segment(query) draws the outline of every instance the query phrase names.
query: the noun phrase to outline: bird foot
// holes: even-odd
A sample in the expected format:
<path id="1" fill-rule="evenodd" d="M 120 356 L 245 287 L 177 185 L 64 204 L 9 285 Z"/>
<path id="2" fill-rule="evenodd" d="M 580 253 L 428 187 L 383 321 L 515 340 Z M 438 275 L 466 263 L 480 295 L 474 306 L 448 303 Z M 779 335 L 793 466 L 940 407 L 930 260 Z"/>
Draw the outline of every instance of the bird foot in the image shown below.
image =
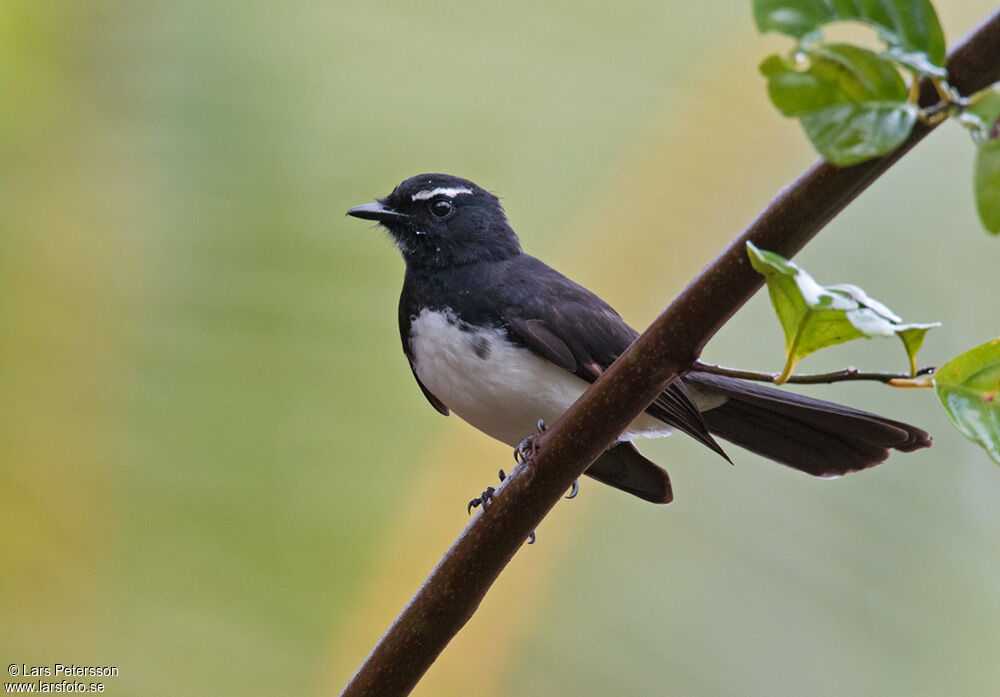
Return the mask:
<path id="1" fill-rule="evenodd" d="M 473 509 L 481 506 L 485 512 L 491 503 L 496 490 L 494 487 L 488 487 L 482 492 L 481 496 L 473 499 L 468 503 L 467 510 L 470 516 Z M 531 531 L 527 544 L 532 544 L 537 540 L 535 531 Z M 500 469 L 498 475 L 502 483 L 506 478 L 506 474 L 503 469 Z"/>
<path id="2" fill-rule="evenodd" d="M 548 429 L 543 419 L 539 419 L 536 424 L 537 432 L 529 435 L 520 441 L 514 450 L 514 459 L 516 463 L 521 464 L 525 462 L 537 453 L 540 447 L 536 440 Z"/>
<path id="3" fill-rule="evenodd" d="M 488 508 L 489 504 L 492 502 L 493 496 L 496 490 L 492 487 L 487 487 L 480 496 L 470 500 L 467 506 L 467 510 L 470 516 L 473 508 L 482 506 L 484 511 Z"/>
<path id="4" fill-rule="evenodd" d="M 520 465 L 526 462 L 537 453 L 540 447 L 536 440 L 548 429 L 543 419 L 539 419 L 536 424 L 537 432 L 527 436 L 514 448 L 514 458 L 516 463 Z M 570 492 L 565 498 L 570 499 L 575 498 L 579 491 L 579 485 L 577 480 L 574 480 Z M 501 482 L 504 478 L 503 473 L 501 469 Z"/>

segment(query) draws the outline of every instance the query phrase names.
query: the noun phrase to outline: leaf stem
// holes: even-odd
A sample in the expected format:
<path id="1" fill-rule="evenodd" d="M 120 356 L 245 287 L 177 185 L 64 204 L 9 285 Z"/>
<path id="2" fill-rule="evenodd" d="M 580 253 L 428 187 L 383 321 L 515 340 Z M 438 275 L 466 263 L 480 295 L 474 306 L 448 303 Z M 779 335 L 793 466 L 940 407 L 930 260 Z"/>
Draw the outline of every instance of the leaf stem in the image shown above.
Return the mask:
<path id="1" fill-rule="evenodd" d="M 939 101 L 919 111 L 918 118 L 924 123 L 930 125 L 937 125 L 950 116 L 957 116 L 963 113 L 970 103 L 969 99 L 961 96 L 948 82 L 942 79 L 932 79 L 932 83 L 939 97 Z"/>
<path id="2" fill-rule="evenodd" d="M 890 385 L 897 381 L 910 380 L 914 382 L 921 382 L 912 378 L 934 374 L 936 367 L 925 367 L 915 371 L 912 376 L 909 372 L 900 373 L 882 372 L 863 372 L 851 366 L 841 370 L 825 373 L 787 375 L 783 381 L 790 384 L 824 384 L 847 381 L 875 381 Z M 781 384 L 778 379 L 784 376 L 778 373 L 762 372 L 737 369 L 696 361 L 690 370 L 748 380 Z M 893 386 L 917 386 L 910 384 L 899 384 Z"/>
<path id="3" fill-rule="evenodd" d="M 781 373 L 771 380 L 776 384 L 782 384 L 787 382 L 796 364 L 801 356 L 797 354 L 796 350 L 800 342 L 802 335 L 810 317 L 814 314 L 812 309 L 807 309 L 800 320 L 794 336 L 791 342 L 786 346 L 786 363 Z"/>

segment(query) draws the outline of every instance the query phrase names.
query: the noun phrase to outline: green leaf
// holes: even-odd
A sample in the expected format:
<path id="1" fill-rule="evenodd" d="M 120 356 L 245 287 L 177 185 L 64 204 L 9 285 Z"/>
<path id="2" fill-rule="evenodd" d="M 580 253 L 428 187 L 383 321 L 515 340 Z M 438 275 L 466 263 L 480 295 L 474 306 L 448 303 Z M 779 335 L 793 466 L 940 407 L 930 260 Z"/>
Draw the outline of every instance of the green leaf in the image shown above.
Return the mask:
<path id="1" fill-rule="evenodd" d="M 922 346 L 926 334 L 929 329 L 940 326 L 940 323 L 927 323 L 923 324 L 911 324 L 902 329 L 897 332 L 904 346 L 910 362 L 910 370 L 911 376 L 916 376 L 917 372 L 916 355 Z"/>
<path id="2" fill-rule="evenodd" d="M 909 51 L 900 46 L 893 46 L 880 54 L 892 61 L 912 71 L 925 76 L 942 79 L 946 79 L 948 75 L 946 68 L 931 63 L 926 53 L 919 51 Z"/>
<path id="3" fill-rule="evenodd" d="M 891 152 L 908 137 L 918 116 L 918 108 L 907 101 L 908 89 L 895 67 L 872 51 L 846 44 L 834 44 L 805 52 L 810 59 L 807 65 L 770 56 L 761 64 L 761 71 L 767 76 L 769 97 L 783 115 L 798 117 L 811 143 L 828 161 L 839 166 L 847 166 Z"/>
<path id="4" fill-rule="evenodd" d="M 808 35 L 819 31 L 827 24 L 838 21 L 858 21 L 875 28 L 889 46 L 894 59 L 926 74 L 937 75 L 943 72 L 946 52 L 945 38 L 934 8 L 929 0 L 753 0 L 754 18 L 760 32 L 778 32 L 800 40 Z"/>
<path id="5" fill-rule="evenodd" d="M 900 75 L 893 65 L 870 50 L 849 44 L 829 44 L 809 52 L 813 62 L 813 69 L 825 80 L 835 85 L 854 101 L 881 100 L 897 101 L 906 100 L 909 95 L 908 88 Z"/>
<path id="6" fill-rule="evenodd" d="M 970 96 L 968 100 L 968 105 L 963 114 L 963 122 L 972 132 L 974 141 L 979 144 L 996 139 L 1000 128 L 1000 89 L 1000 83 L 996 83 Z"/>
<path id="7" fill-rule="evenodd" d="M 1000 233 L 1000 140 L 994 139 L 980 146 L 977 150 L 974 167 L 974 186 L 977 210 L 982 221 L 987 230 L 994 234 Z"/>
<path id="8" fill-rule="evenodd" d="M 966 111 L 966 116 L 974 119 L 975 127 L 973 137 L 978 146 L 974 166 L 974 189 L 978 213 L 987 230 L 995 234 L 1000 233 L 1000 85 L 994 85 L 970 97 L 970 105 Z"/>
<path id="9" fill-rule="evenodd" d="M 982 446 L 994 461 L 1000 464 L 1000 337 L 952 359 L 939 369 L 933 380 L 938 398 L 956 426 L 966 437 Z"/>
<path id="10" fill-rule="evenodd" d="M 848 99 L 847 95 L 839 90 L 836 82 L 825 78 L 813 69 L 815 66 L 800 70 L 794 61 L 785 60 L 776 55 L 771 55 L 760 65 L 760 70 L 768 79 L 767 88 L 770 99 L 782 114 L 789 117 L 799 117 L 803 115 L 816 112 Z"/>
<path id="11" fill-rule="evenodd" d="M 765 277 L 770 298 L 785 334 L 786 364 L 777 382 L 785 382 L 799 360 L 818 349 L 859 338 L 899 336 L 908 355 L 912 374 L 916 373 L 915 356 L 927 331 L 939 324 L 903 324 L 901 319 L 882 303 L 870 297 L 859 287 L 846 284 L 822 287 L 808 273 L 792 262 L 772 252 L 761 250 L 751 243 L 746 243 L 752 267 Z"/>
<path id="12" fill-rule="evenodd" d="M 776 54 L 770 54 L 763 60 L 759 66 L 759 71 L 766 77 L 793 70 L 795 66 L 794 62 L 790 62 Z"/>
<path id="13" fill-rule="evenodd" d="M 944 35 L 933 6 L 929 0 L 832 0 L 838 19 L 860 21 L 875 27 L 889 44 L 899 46 L 907 50 L 925 53 L 930 62 L 937 66 L 943 66 L 946 58 L 946 44 Z"/>
<path id="14" fill-rule="evenodd" d="M 916 355 L 921 347 L 928 330 L 940 326 L 940 323 L 902 323 L 902 319 L 882 303 L 870 297 L 859 287 L 848 284 L 827 285 L 827 290 L 841 293 L 858 304 L 858 309 L 845 312 L 847 319 L 867 337 L 885 337 L 898 336 L 902 342 L 909 360 L 911 377 L 917 373 Z"/>
<path id="15" fill-rule="evenodd" d="M 817 30 L 825 24 L 837 19 L 828 2 L 821 0 L 754 0 L 753 5 L 754 18 L 760 33 L 775 32 L 787 35 L 797 39 Z"/>
<path id="16" fill-rule="evenodd" d="M 802 117 L 800 121 L 809 139 L 820 154 L 834 165 L 845 167 L 890 153 L 898 147 L 908 136 L 917 118 L 917 109 L 911 105 L 870 105 L 863 107 L 845 105 Z"/>

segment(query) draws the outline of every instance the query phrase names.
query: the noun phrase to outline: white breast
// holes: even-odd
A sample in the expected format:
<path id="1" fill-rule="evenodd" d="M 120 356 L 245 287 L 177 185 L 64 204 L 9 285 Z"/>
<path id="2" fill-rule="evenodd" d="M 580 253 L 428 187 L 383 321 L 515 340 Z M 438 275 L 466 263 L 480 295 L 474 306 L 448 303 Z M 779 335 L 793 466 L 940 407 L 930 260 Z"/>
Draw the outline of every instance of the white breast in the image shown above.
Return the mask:
<path id="1" fill-rule="evenodd" d="M 409 342 L 415 372 L 426 388 L 462 419 L 489 435 L 511 446 L 535 431 L 538 418 L 552 424 L 588 387 L 588 382 L 508 341 L 503 330 L 475 328 L 458 321 L 452 313 L 424 309 L 411 323 Z M 644 414 L 631 424 L 623 439 L 630 439 L 635 436 L 654 437 L 670 434 L 671 429 L 656 419 Z"/>

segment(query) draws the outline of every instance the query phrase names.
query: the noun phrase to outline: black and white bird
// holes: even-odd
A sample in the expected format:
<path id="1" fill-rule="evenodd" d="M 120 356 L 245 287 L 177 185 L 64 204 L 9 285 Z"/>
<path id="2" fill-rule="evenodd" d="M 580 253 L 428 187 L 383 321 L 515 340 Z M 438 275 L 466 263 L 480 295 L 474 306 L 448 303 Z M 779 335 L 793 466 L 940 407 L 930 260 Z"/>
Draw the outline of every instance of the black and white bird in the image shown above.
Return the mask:
<path id="1" fill-rule="evenodd" d="M 639 335 L 605 301 L 524 251 L 496 196 L 465 179 L 445 174 L 421 174 L 403 181 L 385 198 L 349 209 L 348 215 L 381 223 L 400 250 L 407 264 L 398 313 L 402 345 L 420 389 L 432 406 L 445 416 L 452 412 L 484 433 L 513 447 L 535 430 L 539 420 L 554 422 Z M 587 471 L 588 476 L 648 501 L 666 503 L 673 499 L 667 472 L 638 453 L 631 441 L 637 437 L 660 437 L 679 429 L 728 459 L 713 435 L 787 466 L 819 477 L 833 477 L 882 463 L 893 449 L 906 452 L 929 446 L 932 439 L 920 428 L 855 409 L 727 377 L 691 372 L 674 381 Z"/>

